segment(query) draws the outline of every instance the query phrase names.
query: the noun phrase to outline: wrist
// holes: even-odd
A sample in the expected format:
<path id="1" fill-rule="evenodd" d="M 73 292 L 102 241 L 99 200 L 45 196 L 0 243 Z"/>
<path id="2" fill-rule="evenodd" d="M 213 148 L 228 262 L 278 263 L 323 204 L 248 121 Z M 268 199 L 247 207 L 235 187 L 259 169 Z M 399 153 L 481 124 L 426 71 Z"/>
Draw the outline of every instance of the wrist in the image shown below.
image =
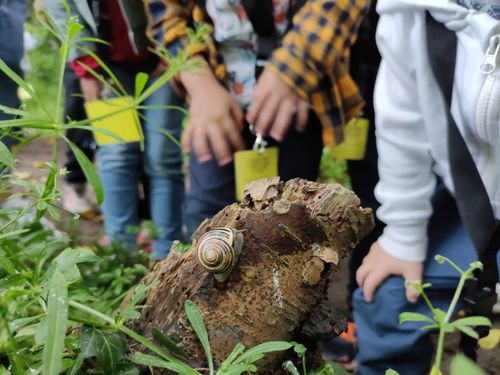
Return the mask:
<path id="1" fill-rule="evenodd" d="M 192 60 L 197 65 L 192 69 L 188 71 L 181 72 L 179 76 L 181 82 L 187 92 L 191 97 L 195 96 L 198 92 L 205 92 L 209 87 L 213 87 L 214 85 L 221 86 L 211 70 L 206 64 L 205 59 L 198 57 Z"/>

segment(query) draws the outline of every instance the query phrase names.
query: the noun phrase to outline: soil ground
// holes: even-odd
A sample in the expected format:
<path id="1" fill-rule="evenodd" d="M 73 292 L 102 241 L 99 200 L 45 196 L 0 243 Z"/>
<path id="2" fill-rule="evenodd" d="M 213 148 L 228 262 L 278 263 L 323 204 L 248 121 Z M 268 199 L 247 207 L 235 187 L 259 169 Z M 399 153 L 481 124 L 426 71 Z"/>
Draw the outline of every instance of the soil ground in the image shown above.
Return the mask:
<path id="1" fill-rule="evenodd" d="M 47 173 L 44 162 L 50 160 L 51 156 L 52 143 L 50 139 L 39 139 L 17 154 L 16 157 L 19 161 L 18 167 L 15 170 L 16 175 L 27 180 L 42 182 Z M 60 221 L 55 224 L 57 228 L 70 233 L 75 236 L 77 244 L 88 244 L 97 242 L 102 237 L 102 219 L 99 215 L 88 218 L 81 218 L 78 220 L 73 220 L 72 216 L 68 213 L 63 213 Z M 347 262 L 343 261 L 340 265 L 339 269 L 335 276 L 330 293 L 330 299 L 336 303 L 336 307 L 346 309 L 346 282 L 348 273 Z M 478 363 L 488 374 L 495 375 L 500 375 L 500 346 L 493 350 L 489 351 L 481 350 L 480 349 Z M 448 361 L 458 349 L 458 335 L 451 335 L 447 341 L 446 354 Z M 58 144 L 59 165 L 62 166 L 65 159 L 64 154 L 66 147 L 62 142 Z M 500 316 L 496 316 L 494 324 L 496 328 L 500 328 Z M 59 187 L 62 187 L 62 177 L 58 182 Z"/>

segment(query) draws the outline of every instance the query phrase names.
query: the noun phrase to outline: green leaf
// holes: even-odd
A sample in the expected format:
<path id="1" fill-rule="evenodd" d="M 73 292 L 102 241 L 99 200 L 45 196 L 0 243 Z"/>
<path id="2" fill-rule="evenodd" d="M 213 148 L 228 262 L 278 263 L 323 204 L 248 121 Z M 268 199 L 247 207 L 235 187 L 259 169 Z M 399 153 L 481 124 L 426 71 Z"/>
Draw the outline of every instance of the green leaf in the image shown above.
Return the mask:
<path id="1" fill-rule="evenodd" d="M 175 363 L 167 361 L 151 355 L 136 353 L 127 358 L 133 363 L 144 366 L 153 367 L 163 368 L 175 371 L 179 374 L 185 375 L 194 374 L 200 374 L 194 370 L 191 372 L 186 372 L 186 368 Z"/>
<path id="2" fill-rule="evenodd" d="M 20 287 L 26 283 L 26 279 L 24 275 L 20 274 L 13 274 L 0 279 L 0 291 L 3 289 L 8 289 L 14 287 Z"/>
<path id="3" fill-rule="evenodd" d="M 294 342 L 290 342 L 295 346 L 293 348 L 295 353 L 297 353 L 300 359 L 302 357 L 307 350 L 307 348 L 302 344 L 301 344 Z"/>
<path id="4" fill-rule="evenodd" d="M 293 375 L 301 375 L 296 367 L 293 363 L 293 362 L 289 360 L 283 363 L 283 368 L 288 372 Z"/>
<path id="5" fill-rule="evenodd" d="M 185 310 L 192 327 L 196 333 L 201 343 L 206 355 L 210 371 L 210 374 L 213 374 L 213 370 L 214 368 L 212 355 L 208 338 L 208 334 L 206 328 L 199 310 L 195 303 L 187 299 L 184 304 Z"/>
<path id="6" fill-rule="evenodd" d="M 80 61 L 77 63 L 80 65 L 88 72 L 102 83 L 104 87 L 109 88 L 116 96 L 127 95 L 127 91 L 126 91 L 121 83 L 116 76 L 104 61 L 95 53 L 91 50 L 86 48 L 81 47 L 80 49 L 87 55 L 91 56 L 94 60 L 98 62 L 100 68 L 104 70 L 105 72 L 111 79 L 116 88 L 112 85 L 93 69 L 88 66 Z"/>
<path id="7" fill-rule="evenodd" d="M 420 313 L 410 312 L 404 312 L 399 315 L 399 323 L 400 325 L 406 322 L 420 322 L 435 323 L 435 321 L 430 317 L 426 315 Z"/>
<path id="8" fill-rule="evenodd" d="M 90 250 L 86 248 L 67 248 L 56 257 L 53 261 L 53 263 L 59 271 L 63 274 L 66 279 L 68 283 L 72 283 L 80 279 L 81 275 L 77 265 L 80 263 L 95 262 L 101 259 Z"/>
<path id="9" fill-rule="evenodd" d="M 459 354 L 453 358 L 450 365 L 450 375 L 463 375 L 465 374 L 470 375 L 486 375 L 484 371 L 479 368 L 475 363 L 463 354 Z"/>
<path id="10" fill-rule="evenodd" d="M 2 164 L 8 167 L 13 167 L 14 163 L 14 160 L 10 151 L 4 143 L 0 141 L 0 164 Z"/>
<path id="11" fill-rule="evenodd" d="M 16 269 L 14 263 L 4 256 L 0 256 L 0 269 L 2 269 L 8 273 L 9 274 L 14 274 L 16 273 Z"/>
<path id="12" fill-rule="evenodd" d="M 435 329 L 439 328 L 439 325 L 437 324 L 431 324 L 423 326 L 419 329 L 424 330 Z"/>
<path id="13" fill-rule="evenodd" d="M 136 75 L 135 80 L 135 96 L 136 98 L 140 96 L 144 90 L 148 81 L 149 77 L 149 75 L 143 72 L 140 72 Z"/>
<path id="14" fill-rule="evenodd" d="M 67 39 L 68 41 L 71 40 L 79 33 L 83 30 L 84 26 L 78 23 L 70 23 L 67 32 Z"/>
<path id="15" fill-rule="evenodd" d="M 437 308 L 433 310 L 433 314 L 435 319 L 433 322 L 435 322 L 439 324 L 439 325 L 443 324 L 446 317 L 446 312 L 438 308 Z"/>
<path id="16" fill-rule="evenodd" d="M 155 339 L 172 353 L 180 355 L 185 357 L 187 355 L 182 348 L 179 347 L 171 338 L 167 336 L 156 327 L 153 327 L 152 331 L 152 335 L 154 339 Z"/>
<path id="17" fill-rule="evenodd" d="M 251 348 L 235 360 L 235 363 L 247 362 L 256 355 L 259 355 L 270 352 L 281 351 L 290 349 L 293 345 L 291 343 L 283 341 L 272 341 L 263 343 Z"/>
<path id="18" fill-rule="evenodd" d="M 54 375 L 59 374 L 62 369 L 62 362 L 64 351 L 64 341 L 66 336 L 66 332 L 68 319 L 68 295 L 67 284 L 63 274 L 58 269 L 55 269 L 49 282 L 48 291 L 47 316 L 47 326 L 46 337 L 43 354 L 43 361 L 42 366 L 43 370 L 43 374 L 49 374 Z"/>
<path id="19" fill-rule="evenodd" d="M 219 369 L 216 374 L 217 375 L 240 375 L 249 370 L 249 366 L 246 364 L 234 364 L 230 366 L 230 368 L 223 370 Z"/>
<path id="20" fill-rule="evenodd" d="M 104 196 L 102 183 L 98 174 L 93 164 L 81 150 L 73 143 L 66 138 L 65 139 L 70 147 L 83 171 L 87 180 L 90 184 L 95 192 L 96 198 L 99 204 L 103 203 Z"/>
<path id="21" fill-rule="evenodd" d="M 452 322 L 453 325 L 457 327 L 460 326 L 491 326 L 492 324 L 491 320 L 485 317 L 481 316 L 469 316 L 471 317 L 466 317 L 458 319 Z"/>
<path id="22" fill-rule="evenodd" d="M 97 354 L 96 357 L 97 362 L 101 364 L 108 373 L 112 373 L 112 371 L 120 361 L 124 358 L 126 349 L 126 342 L 124 338 L 118 333 L 101 330 L 97 329 L 96 341 L 98 342 L 100 349 Z"/>
<path id="23" fill-rule="evenodd" d="M 81 333 L 80 340 L 81 353 L 86 358 L 95 357 L 98 363 L 109 373 L 113 373 L 116 366 L 121 362 L 125 355 L 126 346 L 126 342 L 123 336 L 118 333 L 96 328 L 92 326 L 84 326 Z"/>
<path id="24" fill-rule="evenodd" d="M 139 368 L 128 363 L 120 363 L 115 370 L 115 374 L 118 375 L 139 375 L 140 373 Z"/>
<path id="25" fill-rule="evenodd" d="M 13 232 L 4 233 L 0 234 L 0 240 L 7 239 L 5 238 L 15 237 L 19 235 L 30 231 L 30 229 L 20 229 L 22 230 L 11 231 Z M 1 263 L 0 266 L 1 268 Z"/>
<path id="26" fill-rule="evenodd" d="M 399 372 L 396 371 L 392 369 L 387 369 L 385 373 L 385 375 L 399 375 Z"/>
<path id="27" fill-rule="evenodd" d="M 26 91 L 37 104 L 41 105 L 41 103 L 36 93 L 31 86 L 16 73 L 11 69 L 9 67 L 1 58 L 0 61 L 0 71 L 4 73 L 5 74 L 20 87 Z"/>
<path id="28" fill-rule="evenodd" d="M 473 338 L 478 339 L 479 339 L 479 336 L 477 332 L 472 328 L 468 326 L 462 326 L 458 325 L 460 326 L 456 326 L 456 328 L 465 334 Z"/>
<path id="29" fill-rule="evenodd" d="M 240 343 L 238 343 L 234 348 L 227 358 L 221 363 L 219 370 L 228 370 L 229 365 L 233 363 L 236 358 L 242 354 L 245 349 L 244 345 Z"/>

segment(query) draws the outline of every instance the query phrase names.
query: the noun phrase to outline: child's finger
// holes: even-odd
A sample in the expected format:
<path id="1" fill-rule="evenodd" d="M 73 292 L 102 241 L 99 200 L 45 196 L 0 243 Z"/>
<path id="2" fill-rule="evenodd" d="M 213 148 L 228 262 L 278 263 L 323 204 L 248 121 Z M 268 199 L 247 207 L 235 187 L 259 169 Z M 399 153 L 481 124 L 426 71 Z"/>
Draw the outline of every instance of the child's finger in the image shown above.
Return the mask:
<path id="1" fill-rule="evenodd" d="M 302 100 L 300 100 L 297 106 L 296 124 L 295 125 L 296 130 L 300 132 L 304 131 L 307 125 L 308 118 L 309 112 L 309 107 L 308 103 Z"/>
<path id="2" fill-rule="evenodd" d="M 364 283 L 365 279 L 369 272 L 369 268 L 365 265 L 363 263 L 358 269 L 356 272 L 356 281 L 359 287 L 363 288 Z"/>
<path id="3" fill-rule="evenodd" d="M 270 136 L 278 141 L 282 141 L 285 136 L 290 125 L 292 121 L 293 116 L 297 110 L 295 103 L 292 101 L 288 100 L 282 102 L 279 107 L 277 114 L 272 127 L 270 131 Z"/>
<path id="4" fill-rule="evenodd" d="M 374 297 L 374 294 L 379 285 L 383 282 L 388 275 L 385 274 L 380 272 L 371 272 L 366 278 L 363 285 L 363 293 L 366 301 L 368 302 L 372 302 Z"/>
<path id="5" fill-rule="evenodd" d="M 211 151 L 208 142 L 206 133 L 199 128 L 197 128 L 197 131 L 193 130 L 192 141 L 192 146 L 196 155 L 198 162 L 202 163 L 210 160 L 212 157 Z"/>

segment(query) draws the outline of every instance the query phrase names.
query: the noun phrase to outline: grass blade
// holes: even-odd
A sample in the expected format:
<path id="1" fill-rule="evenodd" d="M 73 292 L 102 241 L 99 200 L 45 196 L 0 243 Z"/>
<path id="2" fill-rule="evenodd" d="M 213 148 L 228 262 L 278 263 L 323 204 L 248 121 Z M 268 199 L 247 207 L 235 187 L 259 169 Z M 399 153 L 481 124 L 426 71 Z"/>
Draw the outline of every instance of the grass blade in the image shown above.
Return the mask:
<path id="1" fill-rule="evenodd" d="M 291 343 L 282 341 L 272 341 L 270 342 L 266 342 L 258 345 L 248 350 L 234 361 L 234 363 L 240 363 L 245 362 L 250 359 L 257 355 L 257 356 L 266 353 L 270 352 L 286 350 L 294 346 Z"/>
<path id="2" fill-rule="evenodd" d="M 189 300 L 186 300 L 184 305 L 186 313 L 192 327 L 196 333 L 201 343 L 206 355 L 210 371 L 210 375 L 214 373 L 214 368 L 212 355 L 210 345 L 209 343 L 207 330 L 199 310 L 195 303 Z"/>
<path id="3" fill-rule="evenodd" d="M 95 193 L 97 201 L 100 205 L 103 202 L 104 196 L 102 183 L 98 174 L 93 164 L 87 157 L 75 144 L 71 142 L 68 138 L 64 137 L 74 154 L 86 177 L 88 182 L 92 187 Z"/>
<path id="4" fill-rule="evenodd" d="M 62 368 L 62 361 L 64 352 L 66 332 L 68 320 L 68 309 L 67 298 L 68 296 L 67 283 L 62 273 L 56 267 L 49 282 L 48 289 L 47 318 L 47 327 L 46 338 L 43 355 L 43 374 L 50 375 L 54 375 L 59 374 Z"/>
<path id="5" fill-rule="evenodd" d="M 187 372 L 187 369 L 183 366 L 179 366 L 178 364 L 164 360 L 154 356 L 145 354 L 135 353 L 127 358 L 133 363 L 144 366 L 162 368 L 168 369 L 182 375 L 199 374 L 198 372 L 192 369 Z"/>
<path id="6" fill-rule="evenodd" d="M 157 328 L 153 326 L 152 332 L 152 336 L 168 350 L 172 353 L 180 355 L 185 357 L 187 356 L 183 349 L 178 346 L 173 340 L 162 332 Z"/>

